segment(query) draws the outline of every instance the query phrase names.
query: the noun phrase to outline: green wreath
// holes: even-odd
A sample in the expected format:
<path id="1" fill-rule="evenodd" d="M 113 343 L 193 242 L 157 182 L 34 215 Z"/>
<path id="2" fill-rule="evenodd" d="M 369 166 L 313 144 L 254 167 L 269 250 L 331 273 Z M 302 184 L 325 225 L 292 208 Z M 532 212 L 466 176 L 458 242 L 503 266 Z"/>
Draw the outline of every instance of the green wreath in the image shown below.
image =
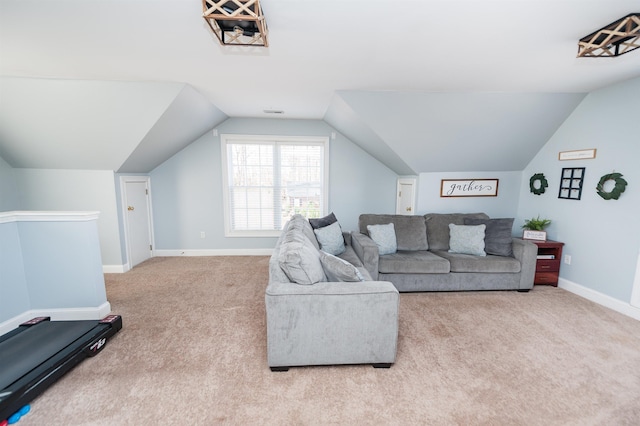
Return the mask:
<path id="1" fill-rule="evenodd" d="M 543 173 L 535 173 L 530 179 L 530 190 L 533 194 L 538 195 L 543 194 L 548 186 L 548 183 Z M 537 184 L 539 181 L 539 185 Z"/>
<path id="2" fill-rule="evenodd" d="M 602 176 L 596 188 L 597 192 L 603 199 L 608 200 L 613 199 L 617 200 L 620 196 L 625 190 L 627 185 L 627 181 L 622 178 L 623 175 L 619 173 L 613 173 Z M 610 180 L 614 180 L 615 184 L 614 188 L 608 192 L 604 190 L 604 184 Z"/>

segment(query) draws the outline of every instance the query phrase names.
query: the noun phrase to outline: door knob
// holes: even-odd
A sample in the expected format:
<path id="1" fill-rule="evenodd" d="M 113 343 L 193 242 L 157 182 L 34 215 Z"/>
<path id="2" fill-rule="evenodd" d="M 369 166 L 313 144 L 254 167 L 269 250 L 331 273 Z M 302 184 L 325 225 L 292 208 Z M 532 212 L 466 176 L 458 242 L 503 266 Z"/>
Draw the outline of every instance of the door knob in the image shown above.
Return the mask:
<path id="1" fill-rule="evenodd" d="M 134 207 L 132 206 L 128 206 L 128 211 L 134 211 Z"/>
<path id="2" fill-rule="evenodd" d="M 407 207 L 406 210 L 408 212 L 412 211 L 412 208 L 411 207 Z"/>

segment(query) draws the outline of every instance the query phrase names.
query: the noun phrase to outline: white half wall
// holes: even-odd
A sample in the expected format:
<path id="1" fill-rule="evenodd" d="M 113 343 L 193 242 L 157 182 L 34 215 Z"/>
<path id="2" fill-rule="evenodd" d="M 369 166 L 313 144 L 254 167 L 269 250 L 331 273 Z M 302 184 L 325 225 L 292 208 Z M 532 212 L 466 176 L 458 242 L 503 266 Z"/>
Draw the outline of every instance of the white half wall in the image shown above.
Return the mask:
<path id="1" fill-rule="evenodd" d="M 17 212 L 0 213 L 0 335 L 33 316 L 49 315 L 54 319 L 99 319 L 109 312 L 110 306 L 106 298 L 106 291 L 100 255 L 97 226 L 98 212 Z"/>

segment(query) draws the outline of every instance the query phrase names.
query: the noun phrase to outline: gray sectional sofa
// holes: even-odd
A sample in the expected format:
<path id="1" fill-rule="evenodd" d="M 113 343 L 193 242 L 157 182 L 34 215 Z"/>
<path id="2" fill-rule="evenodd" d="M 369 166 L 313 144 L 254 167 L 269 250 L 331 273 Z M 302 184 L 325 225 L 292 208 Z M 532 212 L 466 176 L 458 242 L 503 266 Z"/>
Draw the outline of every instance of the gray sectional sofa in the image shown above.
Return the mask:
<path id="1" fill-rule="evenodd" d="M 269 263 L 269 282 L 265 293 L 267 336 L 267 363 L 273 371 L 285 371 L 292 366 L 348 364 L 371 364 L 375 367 L 388 367 L 395 362 L 398 333 L 399 293 L 391 282 L 372 280 L 353 250 L 349 233 L 343 233 L 345 251 L 337 256 L 329 256 L 321 250 L 311 225 L 303 216 L 295 215 L 285 226 L 277 242 Z"/>
<path id="2" fill-rule="evenodd" d="M 494 290 L 510 290 L 529 291 L 533 286 L 537 255 L 537 246 L 529 241 L 511 237 L 511 226 L 513 219 L 490 219 L 485 213 L 428 214 L 420 216 L 362 214 L 359 218 L 359 230 L 351 233 L 353 249 L 372 278 L 392 282 L 400 292 L 427 291 Z M 449 225 L 485 225 L 487 239 L 493 235 L 494 239 L 486 241 L 487 249 L 492 248 L 497 254 L 476 255 L 450 252 L 450 231 L 464 229 Z M 397 245 L 397 249 L 394 253 L 379 255 L 377 243 L 371 239 L 367 226 L 394 223 Z M 505 228 L 509 232 L 505 238 Z"/>
<path id="3" fill-rule="evenodd" d="M 530 242 L 511 237 L 512 219 L 490 219 L 485 213 L 471 214 L 432 214 L 414 216 L 362 214 L 359 219 L 359 231 L 343 232 L 336 223 L 315 230 L 302 215 L 294 215 L 281 232 L 269 262 L 269 280 L 265 293 L 268 365 L 274 371 L 285 371 L 294 366 L 350 364 L 371 364 L 375 367 L 388 367 L 395 362 L 398 336 L 399 312 L 399 291 L 510 290 L 528 291 L 533 285 L 538 246 Z M 471 244 L 474 254 L 465 253 L 466 238 L 481 245 L 480 249 Z M 336 242 L 340 247 L 339 253 L 330 256 L 326 251 L 332 251 Z M 331 228 L 334 234 L 332 239 L 319 231 Z M 393 243 L 393 252 L 381 254 L 388 250 L 386 243 Z M 391 238 L 381 239 L 380 235 L 388 237 L 389 228 L 394 228 Z"/>

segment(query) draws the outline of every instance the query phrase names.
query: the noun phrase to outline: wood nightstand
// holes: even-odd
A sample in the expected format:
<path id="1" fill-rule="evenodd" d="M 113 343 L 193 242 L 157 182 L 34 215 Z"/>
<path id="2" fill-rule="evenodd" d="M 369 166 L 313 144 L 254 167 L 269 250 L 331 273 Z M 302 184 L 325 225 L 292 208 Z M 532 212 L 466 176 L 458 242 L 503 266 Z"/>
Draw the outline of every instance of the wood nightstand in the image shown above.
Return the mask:
<path id="1" fill-rule="evenodd" d="M 536 269 L 534 281 L 534 284 L 539 285 L 551 285 L 557 287 L 561 260 L 562 258 L 562 251 L 564 243 L 550 240 L 542 241 L 528 240 L 538 246 L 538 258 L 536 264 Z"/>

